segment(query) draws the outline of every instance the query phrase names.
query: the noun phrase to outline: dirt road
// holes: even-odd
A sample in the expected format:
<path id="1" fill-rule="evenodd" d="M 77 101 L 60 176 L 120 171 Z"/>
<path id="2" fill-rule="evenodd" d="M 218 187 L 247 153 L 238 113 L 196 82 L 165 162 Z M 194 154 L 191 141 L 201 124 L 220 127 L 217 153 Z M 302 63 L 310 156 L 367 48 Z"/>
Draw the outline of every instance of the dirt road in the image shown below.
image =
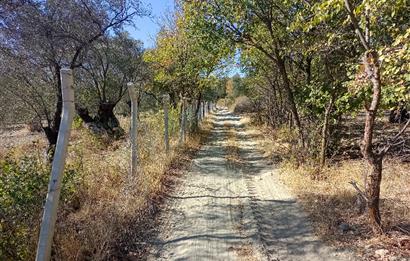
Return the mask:
<path id="1" fill-rule="evenodd" d="M 290 192 L 279 182 L 274 166 L 270 165 L 258 150 L 255 138 L 241 122 L 241 118 L 234 115 L 225 110 L 220 110 L 213 115 L 214 128 L 207 143 L 201 149 L 194 160 L 190 171 L 183 177 L 183 181 L 169 199 L 166 208 L 160 218 L 161 224 L 157 238 L 153 240 L 149 260 L 341 260 L 354 260 L 349 253 L 334 250 L 320 241 L 312 232 L 310 223 Z"/>

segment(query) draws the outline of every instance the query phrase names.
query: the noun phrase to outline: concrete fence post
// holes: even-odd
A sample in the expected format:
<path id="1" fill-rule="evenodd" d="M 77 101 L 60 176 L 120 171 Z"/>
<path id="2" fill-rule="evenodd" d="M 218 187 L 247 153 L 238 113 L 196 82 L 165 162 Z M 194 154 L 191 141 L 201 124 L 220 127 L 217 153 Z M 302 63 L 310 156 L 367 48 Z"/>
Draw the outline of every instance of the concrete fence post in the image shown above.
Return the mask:
<path id="1" fill-rule="evenodd" d="M 206 118 L 205 117 L 205 102 L 202 102 L 201 107 L 202 105 L 202 114 L 203 112 L 202 119 Z"/>
<path id="2" fill-rule="evenodd" d="M 195 110 L 195 103 L 194 101 L 192 102 L 191 103 L 189 107 L 190 107 L 190 118 L 189 129 L 190 133 L 192 132 L 194 124 Z"/>
<path id="3" fill-rule="evenodd" d="M 51 257 L 51 250 L 59 200 L 61 191 L 63 177 L 68 145 L 74 114 L 74 96 L 73 75 L 71 69 L 61 69 L 60 71 L 62 94 L 63 106 L 61 122 L 59 130 L 55 153 L 52 164 L 52 168 L 44 210 L 41 225 L 39 239 L 36 256 L 36 261 L 48 261 Z"/>
<path id="4" fill-rule="evenodd" d="M 181 99 L 182 104 L 181 116 L 180 130 L 180 134 L 179 145 L 181 145 L 185 142 L 186 138 L 185 132 L 186 122 L 186 99 L 184 98 Z"/>
<path id="5" fill-rule="evenodd" d="M 186 132 L 189 133 L 190 133 L 191 128 L 192 124 L 192 104 L 187 102 L 187 121 Z"/>
<path id="6" fill-rule="evenodd" d="M 186 142 L 187 134 L 187 110 L 188 112 L 187 98 L 184 98 L 183 101 L 183 105 L 184 109 L 183 114 L 183 139 L 184 143 Z"/>
<path id="7" fill-rule="evenodd" d="M 169 106 L 170 96 L 167 94 L 163 96 L 163 101 L 164 119 L 164 139 L 166 154 L 168 155 L 170 150 L 169 137 Z"/>
<path id="8" fill-rule="evenodd" d="M 200 102 L 197 102 L 197 106 L 199 107 L 197 118 L 198 116 L 198 122 L 199 124 L 202 118 L 202 107 Z"/>
<path id="9" fill-rule="evenodd" d="M 131 102 L 131 128 L 130 133 L 131 153 L 130 176 L 135 177 L 137 171 L 138 163 L 138 143 L 137 139 L 138 135 L 138 93 L 133 83 L 128 83 L 127 85 Z"/>
<path id="10" fill-rule="evenodd" d="M 204 119 L 207 115 L 207 107 L 206 106 L 207 102 L 205 100 L 204 105 Z"/>

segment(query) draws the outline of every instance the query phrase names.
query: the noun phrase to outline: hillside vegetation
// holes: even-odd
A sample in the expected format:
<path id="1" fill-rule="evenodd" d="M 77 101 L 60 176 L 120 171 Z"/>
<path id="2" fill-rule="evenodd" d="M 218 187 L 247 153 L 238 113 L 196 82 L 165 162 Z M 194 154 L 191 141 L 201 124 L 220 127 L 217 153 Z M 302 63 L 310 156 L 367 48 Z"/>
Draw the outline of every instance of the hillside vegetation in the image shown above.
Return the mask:
<path id="1" fill-rule="evenodd" d="M 141 258 L 145 252 L 143 239 L 155 224 L 155 213 L 161 210 L 162 193 L 172 188 L 172 176 L 181 174 L 211 126 L 203 119 L 215 104 L 249 116 L 254 126 L 264 134 L 263 148 L 275 167 L 280 167 L 282 180 L 294 190 L 314 221 L 318 235 L 335 243 L 355 247 L 367 259 L 406 258 L 410 256 L 409 199 L 410 115 L 408 111 L 410 95 L 410 6 L 407 0 L 236 0 L 176 0 L 174 9 L 160 19 L 160 28 L 153 47 L 146 49 L 141 41 L 132 37 L 126 28 L 137 25 L 140 17 L 151 17 L 150 5 L 141 0 L 25 1 L 8 0 L 0 4 L 0 260 L 25 260 L 34 258 L 49 177 L 61 128 L 63 105 L 71 102 L 63 99 L 62 71 L 69 69 L 73 73 L 76 113 L 69 145 L 51 258 L 63 260 L 89 260 Z M 130 85 L 135 89 L 138 108 L 138 175 L 130 177 L 130 120 L 131 112 Z M 169 108 L 170 153 L 165 152 L 164 111 Z"/>

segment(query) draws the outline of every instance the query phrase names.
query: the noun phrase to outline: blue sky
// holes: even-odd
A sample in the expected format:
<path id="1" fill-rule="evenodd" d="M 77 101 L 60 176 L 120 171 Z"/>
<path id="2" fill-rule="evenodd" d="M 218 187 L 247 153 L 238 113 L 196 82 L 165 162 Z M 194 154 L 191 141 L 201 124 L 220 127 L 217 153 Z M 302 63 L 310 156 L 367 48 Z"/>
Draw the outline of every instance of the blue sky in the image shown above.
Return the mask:
<path id="1" fill-rule="evenodd" d="M 135 18 L 134 21 L 136 28 L 131 27 L 127 27 L 126 30 L 130 33 L 133 38 L 138 39 L 144 42 L 144 47 L 147 48 L 153 47 L 155 43 L 155 37 L 159 30 L 159 26 L 157 20 L 165 13 L 172 11 L 174 8 L 174 0 L 142 0 L 145 6 L 147 6 L 151 9 L 152 17 Z"/>
<path id="2" fill-rule="evenodd" d="M 169 12 L 173 12 L 174 8 L 174 0 L 142 0 L 145 6 L 147 6 L 151 11 L 151 17 L 138 17 L 133 20 L 137 28 L 131 27 L 126 27 L 126 29 L 130 34 L 134 38 L 143 41 L 145 48 L 149 48 L 154 47 L 155 43 L 155 37 L 158 32 L 160 28 L 158 21 L 163 15 Z M 238 73 L 238 74 L 242 75 L 239 66 L 231 65 L 228 69 L 228 75 L 232 76 Z M 236 63 L 240 62 L 239 61 L 239 53 L 236 53 Z"/>

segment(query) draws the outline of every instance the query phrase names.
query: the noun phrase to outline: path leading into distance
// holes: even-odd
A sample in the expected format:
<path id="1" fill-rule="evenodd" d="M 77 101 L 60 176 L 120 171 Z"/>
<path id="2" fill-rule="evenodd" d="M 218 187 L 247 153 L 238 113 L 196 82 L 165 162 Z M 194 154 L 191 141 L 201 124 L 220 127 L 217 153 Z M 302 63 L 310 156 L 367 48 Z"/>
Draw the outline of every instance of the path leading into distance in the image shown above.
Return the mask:
<path id="1" fill-rule="evenodd" d="M 241 118 L 232 114 L 225 110 L 219 110 L 212 116 L 214 127 L 209 138 L 194 159 L 190 171 L 182 177 L 183 181 L 168 200 L 160 219 L 159 234 L 153 240 L 148 260 L 310 260 L 355 260 L 347 253 L 337 251 L 321 242 L 313 233 L 309 221 L 291 194 L 279 180 L 274 168 L 257 148 L 256 139 L 241 122 Z M 232 151 L 236 151 L 238 160 L 230 160 Z M 235 142 L 232 146 L 232 136 Z"/>

